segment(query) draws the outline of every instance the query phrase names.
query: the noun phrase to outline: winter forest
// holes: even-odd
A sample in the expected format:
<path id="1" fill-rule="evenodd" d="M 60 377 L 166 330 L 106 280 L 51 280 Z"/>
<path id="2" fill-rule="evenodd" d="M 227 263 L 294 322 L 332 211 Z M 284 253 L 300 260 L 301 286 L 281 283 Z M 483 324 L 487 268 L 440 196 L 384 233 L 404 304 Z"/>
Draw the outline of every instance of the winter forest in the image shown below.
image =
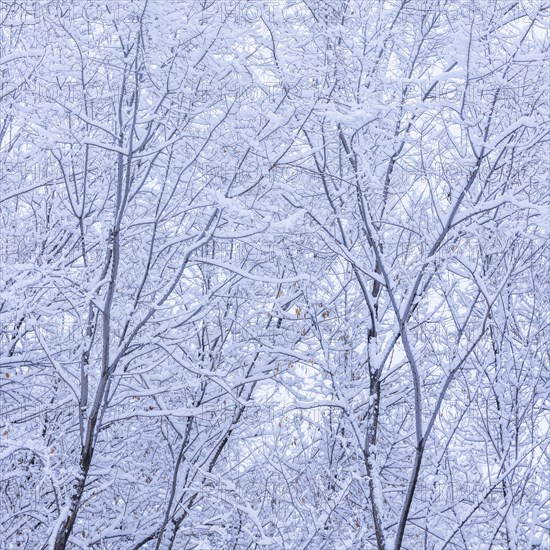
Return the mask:
<path id="1" fill-rule="evenodd" d="M 549 205 L 550 1 L 541 0 L 2 0 L 0 12 L 0 550 L 550 550 L 550 374 Z"/>

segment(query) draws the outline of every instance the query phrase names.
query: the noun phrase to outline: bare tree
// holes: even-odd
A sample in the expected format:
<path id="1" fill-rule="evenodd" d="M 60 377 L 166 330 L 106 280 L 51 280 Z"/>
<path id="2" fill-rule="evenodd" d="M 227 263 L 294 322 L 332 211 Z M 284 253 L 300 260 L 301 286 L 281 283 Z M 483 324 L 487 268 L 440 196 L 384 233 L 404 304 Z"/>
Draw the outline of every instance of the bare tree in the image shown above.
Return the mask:
<path id="1" fill-rule="evenodd" d="M 206 548 L 348 549 L 541 548 L 550 540 L 544 472 L 548 471 L 548 279 L 548 3 L 338 0 L 326 3 L 109 2 L 2 2 L 1 206 L 1 466 L 2 547 L 147 549 Z"/>

